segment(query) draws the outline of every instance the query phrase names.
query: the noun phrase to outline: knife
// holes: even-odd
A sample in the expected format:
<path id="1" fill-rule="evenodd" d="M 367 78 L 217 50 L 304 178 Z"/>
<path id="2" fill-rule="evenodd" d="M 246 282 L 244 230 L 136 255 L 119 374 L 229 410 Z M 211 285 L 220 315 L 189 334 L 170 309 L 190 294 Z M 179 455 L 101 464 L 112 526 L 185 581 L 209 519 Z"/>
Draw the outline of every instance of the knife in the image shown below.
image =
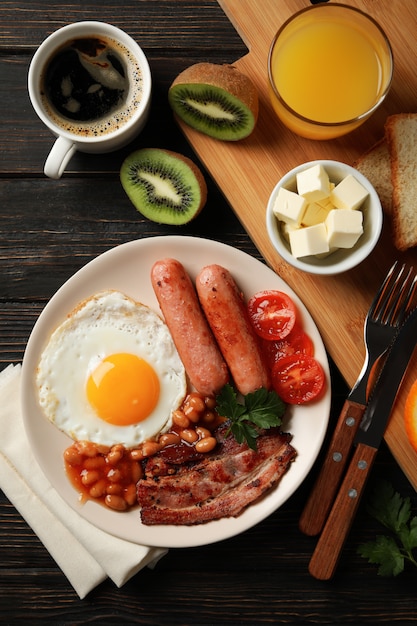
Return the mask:
<path id="1" fill-rule="evenodd" d="M 304 534 L 312 536 L 320 533 L 324 526 L 345 471 L 356 436 L 364 414 L 369 396 L 369 390 L 372 386 L 375 378 L 374 369 L 379 369 L 379 358 L 385 355 L 392 341 L 391 333 L 385 334 L 391 324 L 382 325 L 383 336 L 387 338 L 387 344 L 381 336 L 378 341 L 378 350 L 375 350 L 374 336 L 368 336 L 372 326 L 376 302 L 385 308 L 387 303 L 380 302 L 385 293 L 391 298 L 395 284 L 390 286 L 392 277 L 396 276 L 395 281 L 404 276 L 405 264 L 397 274 L 392 274 L 398 262 L 395 262 L 388 273 L 377 294 L 366 317 L 364 328 L 364 336 L 366 345 L 369 341 L 373 344 L 371 351 L 372 357 L 368 354 L 358 378 L 346 399 L 340 413 L 319 473 L 299 519 L 299 528 Z M 408 283 L 412 272 L 411 268 L 406 275 L 401 287 L 400 292 L 396 294 L 395 298 L 404 296 L 403 290 L 408 289 L 402 304 L 395 310 L 398 325 L 402 322 L 409 303 L 414 294 L 417 275 Z"/>
<path id="2" fill-rule="evenodd" d="M 405 320 L 390 348 L 355 438 L 356 448 L 337 496 L 309 564 L 309 573 L 319 580 L 328 580 L 333 576 L 356 512 L 379 446 L 382 439 L 396 398 L 408 365 L 417 343 L 417 306 Z"/>
<path id="3" fill-rule="evenodd" d="M 363 384 L 354 386 L 345 400 L 340 413 L 319 474 L 299 519 L 299 529 L 305 534 L 311 536 L 318 535 L 321 531 L 330 510 L 339 485 L 342 479 L 345 467 L 358 430 L 366 408 L 366 384 L 370 381 L 361 379 Z"/>

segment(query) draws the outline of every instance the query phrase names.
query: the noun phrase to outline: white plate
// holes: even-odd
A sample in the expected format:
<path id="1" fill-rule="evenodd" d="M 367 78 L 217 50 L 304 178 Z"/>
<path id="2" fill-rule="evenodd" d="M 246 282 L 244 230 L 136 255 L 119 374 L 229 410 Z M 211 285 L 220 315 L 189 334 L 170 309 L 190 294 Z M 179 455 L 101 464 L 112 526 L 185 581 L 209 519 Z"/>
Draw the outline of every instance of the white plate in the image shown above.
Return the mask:
<path id="1" fill-rule="evenodd" d="M 56 292 L 39 317 L 29 339 L 23 362 L 22 375 L 22 405 L 25 428 L 35 457 L 48 479 L 64 500 L 84 518 L 101 529 L 123 539 L 142 544 L 164 547 L 188 547 L 208 544 L 229 538 L 250 528 L 276 510 L 295 492 L 310 470 L 320 450 L 328 423 L 330 408 L 330 376 L 325 349 L 317 328 L 305 306 L 281 278 L 261 262 L 243 252 L 218 242 L 193 237 L 163 236 L 133 241 L 111 249 L 86 265 L 73 276 Z M 314 341 L 316 356 L 326 372 L 328 384 L 326 394 L 317 402 L 303 406 L 292 407 L 283 425 L 284 429 L 293 434 L 292 444 L 297 449 L 297 458 L 277 486 L 258 502 L 250 506 L 238 517 L 223 519 L 196 526 L 146 526 L 141 523 L 138 508 L 124 513 L 115 512 L 93 501 L 81 504 L 77 493 L 70 483 L 64 471 L 63 453 L 72 441 L 45 418 L 38 403 L 34 382 L 34 373 L 42 350 L 52 331 L 79 301 L 103 289 L 116 289 L 160 311 L 150 281 L 150 270 L 155 261 L 165 257 L 173 257 L 180 260 L 193 279 L 204 265 L 219 263 L 230 270 L 246 297 L 265 289 L 278 289 L 287 292 L 296 302 L 306 330 Z"/>

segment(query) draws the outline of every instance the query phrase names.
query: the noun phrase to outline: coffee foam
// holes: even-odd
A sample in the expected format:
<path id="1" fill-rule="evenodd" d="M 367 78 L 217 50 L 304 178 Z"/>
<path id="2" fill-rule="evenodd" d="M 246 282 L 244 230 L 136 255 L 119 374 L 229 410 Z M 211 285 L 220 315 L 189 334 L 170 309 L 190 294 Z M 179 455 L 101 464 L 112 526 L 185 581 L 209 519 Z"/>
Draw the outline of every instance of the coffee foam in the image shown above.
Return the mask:
<path id="1" fill-rule="evenodd" d="M 41 77 L 41 95 L 43 108 L 50 119 L 56 126 L 65 131 L 76 136 L 96 138 L 115 132 L 129 121 L 135 113 L 141 101 L 143 92 L 143 74 L 140 66 L 134 54 L 124 45 L 114 39 L 92 34 L 75 39 L 70 39 L 51 54 L 43 69 Z M 120 107 L 101 118 L 95 120 L 83 121 L 73 120 L 65 117 L 57 111 L 47 96 L 47 91 L 44 86 L 46 71 L 51 61 L 62 50 L 71 46 L 72 41 L 94 39 L 99 40 L 118 54 L 123 61 L 124 69 L 128 86 L 127 93 Z M 110 69 L 106 75 L 98 77 L 100 83 L 113 88 L 118 88 L 118 81 L 120 77 L 115 76 Z"/>

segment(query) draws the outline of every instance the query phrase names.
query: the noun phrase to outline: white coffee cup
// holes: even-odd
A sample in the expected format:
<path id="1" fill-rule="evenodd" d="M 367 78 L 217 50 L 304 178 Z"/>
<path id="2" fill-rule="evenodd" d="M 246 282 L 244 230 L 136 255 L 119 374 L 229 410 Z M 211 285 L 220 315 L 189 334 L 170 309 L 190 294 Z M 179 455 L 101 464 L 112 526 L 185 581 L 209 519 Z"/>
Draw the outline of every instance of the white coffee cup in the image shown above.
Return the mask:
<path id="1" fill-rule="evenodd" d="M 148 62 L 141 48 L 127 33 L 110 24 L 94 21 L 82 21 L 65 26 L 46 38 L 33 56 L 28 72 L 28 89 L 32 104 L 39 117 L 57 138 L 44 164 L 44 172 L 49 178 L 57 179 L 61 177 L 69 161 L 76 151 L 91 153 L 102 153 L 114 151 L 128 144 L 143 128 L 148 118 L 151 100 L 152 79 Z M 91 83 L 87 90 L 84 83 L 78 92 L 77 78 L 73 78 L 73 69 L 67 73 L 63 68 L 66 62 L 76 64 L 84 78 Z M 94 107 L 98 102 L 100 106 L 109 106 L 110 110 L 104 114 Z M 92 106 L 94 110 L 93 120 L 87 116 Z M 122 102 L 108 104 L 120 96 Z M 57 84 L 59 93 L 52 90 Z"/>

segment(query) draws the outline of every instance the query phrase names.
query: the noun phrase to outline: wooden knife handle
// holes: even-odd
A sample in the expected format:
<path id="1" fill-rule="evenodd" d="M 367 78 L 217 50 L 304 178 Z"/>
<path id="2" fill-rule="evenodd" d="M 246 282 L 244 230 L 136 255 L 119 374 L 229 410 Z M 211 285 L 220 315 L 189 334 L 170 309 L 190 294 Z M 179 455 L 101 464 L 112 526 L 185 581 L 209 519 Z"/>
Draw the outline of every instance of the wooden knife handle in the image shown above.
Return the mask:
<path id="1" fill-rule="evenodd" d="M 322 467 L 299 520 L 299 528 L 305 534 L 311 536 L 319 534 L 323 528 L 332 505 L 351 451 L 356 434 L 365 410 L 365 405 L 353 402 L 347 399 L 344 403 Z"/>
<path id="2" fill-rule="evenodd" d="M 311 575 L 320 580 L 327 580 L 331 578 L 335 571 L 344 545 L 348 535 L 354 518 L 369 474 L 376 456 L 377 449 L 363 444 L 358 444 L 327 521 L 316 547 L 309 564 L 309 571 Z"/>

